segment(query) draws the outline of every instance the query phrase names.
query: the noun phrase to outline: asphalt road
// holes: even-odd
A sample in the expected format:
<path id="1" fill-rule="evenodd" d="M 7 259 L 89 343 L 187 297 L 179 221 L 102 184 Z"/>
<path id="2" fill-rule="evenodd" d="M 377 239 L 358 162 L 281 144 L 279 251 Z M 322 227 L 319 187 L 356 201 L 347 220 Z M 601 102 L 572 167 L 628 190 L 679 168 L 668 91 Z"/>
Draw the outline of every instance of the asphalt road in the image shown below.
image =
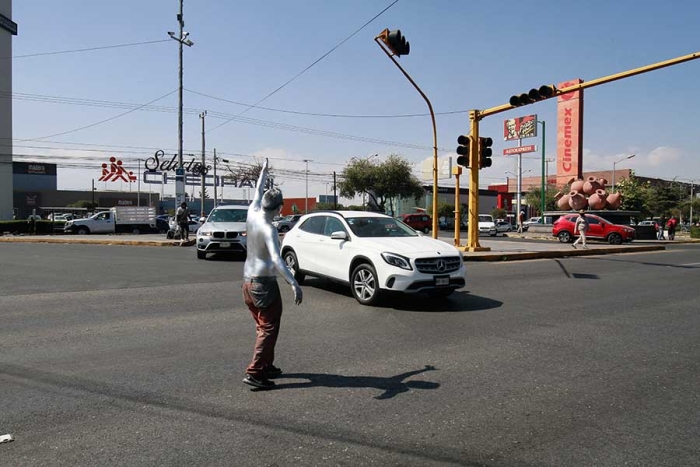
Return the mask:
<path id="1" fill-rule="evenodd" d="M 0 243 L 0 434 L 13 433 L 15 442 L 0 445 L 1 466 L 389 466 L 692 466 L 700 460 L 700 397 L 697 388 L 700 365 L 700 245 L 674 245 L 662 252 L 499 263 L 469 263 L 468 290 L 444 301 L 396 297 L 380 307 L 360 307 L 345 288 L 311 278 L 304 287 L 304 304 L 293 306 L 289 287 L 282 286 L 286 306 L 275 363 L 286 371 L 273 392 L 251 392 L 241 381 L 255 341 L 253 323 L 240 298 L 241 259 L 195 260 L 193 248 Z"/>

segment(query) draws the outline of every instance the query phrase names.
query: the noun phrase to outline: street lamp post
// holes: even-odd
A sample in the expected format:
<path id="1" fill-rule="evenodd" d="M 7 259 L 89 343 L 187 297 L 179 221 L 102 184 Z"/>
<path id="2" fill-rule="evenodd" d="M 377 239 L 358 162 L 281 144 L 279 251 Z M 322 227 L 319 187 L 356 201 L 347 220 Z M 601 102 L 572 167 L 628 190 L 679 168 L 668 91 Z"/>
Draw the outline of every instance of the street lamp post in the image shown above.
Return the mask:
<path id="1" fill-rule="evenodd" d="M 621 162 L 625 160 L 630 159 L 635 157 L 635 153 L 631 155 L 627 156 L 617 161 L 613 162 L 612 181 L 612 192 L 615 192 L 615 172 L 617 163 Z"/>
<path id="2" fill-rule="evenodd" d="M 305 214 L 308 214 L 308 176 L 309 172 L 308 167 L 308 163 L 311 161 L 307 159 L 302 160 L 306 163 L 305 176 Z"/>
<path id="3" fill-rule="evenodd" d="M 176 173 L 176 209 L 183 200 L 185 188 L 184 181 L 183 154 L 183 45 L 190 47 L 195 44 L 188 39 L 189 33 L 184 31 L 183 6 L 184 0 L 180 0 L 180 11 L 177 17 L 179 25 L 179 36 L 176 37 L 174 32 L 168 31 L 168 35 L 179 43 L 179 83 L 178 94 L 179 98 L 178 113 L 178 167 Z"/>

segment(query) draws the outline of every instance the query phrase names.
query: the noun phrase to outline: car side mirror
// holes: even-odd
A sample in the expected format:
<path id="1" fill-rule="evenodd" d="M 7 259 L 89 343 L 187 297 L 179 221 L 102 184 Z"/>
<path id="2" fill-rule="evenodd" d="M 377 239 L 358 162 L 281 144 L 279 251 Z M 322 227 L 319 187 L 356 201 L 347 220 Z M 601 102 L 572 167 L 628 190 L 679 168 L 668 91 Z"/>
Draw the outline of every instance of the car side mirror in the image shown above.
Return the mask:
<path id="1" fill-rule="evenodd" d="M 334 240 L 338 240 L 347 241 L 348 239 L 348 235 L 346 232 L 342 231 L 335 231 L 337 232 L 332 232 L 330 238 Z"/>

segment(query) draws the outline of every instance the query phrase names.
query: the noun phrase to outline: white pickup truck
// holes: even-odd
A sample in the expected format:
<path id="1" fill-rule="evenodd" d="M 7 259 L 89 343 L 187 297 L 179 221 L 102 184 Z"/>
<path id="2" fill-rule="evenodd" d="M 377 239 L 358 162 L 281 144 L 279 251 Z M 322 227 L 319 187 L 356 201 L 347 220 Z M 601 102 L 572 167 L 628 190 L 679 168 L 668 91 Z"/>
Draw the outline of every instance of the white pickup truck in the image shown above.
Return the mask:
<path id="1" fill-rule="evenodd" d="M 156 230 L 156 222 L 155 218 L 156 212 L 155 207 L 144 207 L 120 206 L 111 208 L 107 211 L 98 212 L 87 218 L 67 221 L 64 228 L 64 232 L 84 235 L 94 233 L 129 233 L 138 234 Z"/>

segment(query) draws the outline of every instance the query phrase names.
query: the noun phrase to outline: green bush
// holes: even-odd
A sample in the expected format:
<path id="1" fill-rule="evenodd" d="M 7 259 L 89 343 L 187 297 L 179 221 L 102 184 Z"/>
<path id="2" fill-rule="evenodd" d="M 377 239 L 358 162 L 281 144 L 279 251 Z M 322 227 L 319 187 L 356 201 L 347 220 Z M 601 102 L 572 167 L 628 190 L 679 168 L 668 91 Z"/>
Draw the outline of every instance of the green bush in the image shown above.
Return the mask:
<path id="1" fill-rule="evenodd" d="M 693 238 L 700 238 L 700 227 L 691 226 L 690 231 L 690 237 Z"/>

